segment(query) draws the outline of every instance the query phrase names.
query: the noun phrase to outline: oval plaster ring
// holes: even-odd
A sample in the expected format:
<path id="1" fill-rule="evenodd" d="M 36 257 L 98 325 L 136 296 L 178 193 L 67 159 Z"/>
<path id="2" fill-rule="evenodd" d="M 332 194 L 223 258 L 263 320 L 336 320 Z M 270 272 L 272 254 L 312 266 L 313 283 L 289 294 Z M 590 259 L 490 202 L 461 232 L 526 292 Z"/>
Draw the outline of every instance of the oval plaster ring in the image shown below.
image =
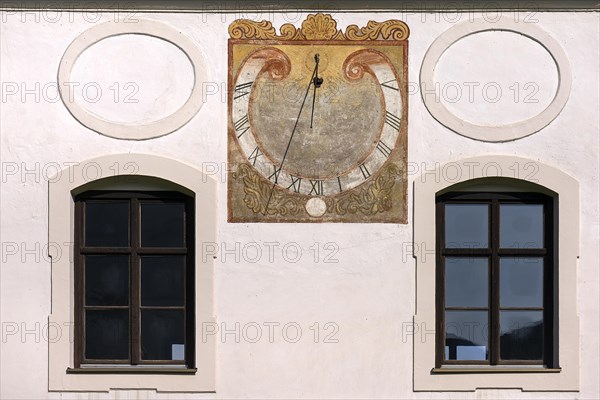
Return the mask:
<path id="1" fill-rule="evenodd" d="M 206 68 L 203 55 L 198 47 L 194 42 L 179 31 L 168 25 L 156 21 L 139 19 L 136 23 L 108 22 L 97 25 L 81 33 L 68 47 L 62 57 L 58 71 L 58 85 L 61 99 L 73 117 L 85 126 L 103 135 L 119 139 L 138 140 L 150 139 L 166 135 L 182 127 L 194 117 L 203 105 L 202 86 L 205 79 Z M 161 119 L 145 124 L 125 124 L 105 120 L 88 111 L 78 103 L 69 91 L 70 78 L 74 65 L 81 54 L 90 47 L 104 39 L 126 34 L 136 34 L 149 36 L 164 40 L 179 48 L 188 58 L 192 64 L 194 75 L 194 84 L 190 95 L 182 107 L 173 113 Z"/>
<path id="2" fill-rule="evenodd" d="M 539 131 L 552 122 L 560 113 L 566 104 L 570 94 L 572 82 L 572 74 L 569 61 L 564 51 L 558 42 L 546 32 L 531 23 L 517 23 L 507 17 L 502 17 L 496 22 L 489 22 L 484 19 L 463 22 L 447 30 L 436 39 L 428 49 L 422 64 L 420 73 L 421 93 L 424 103 L 431 115 L 440 123 L 458 134 L 477 140 L 492 142 L 500 142 L 520 139 Z M 435 88 L 435 68 L 441 57 L 454 43 L 470 35 L 487 31 L 507 31 L 523 35 L 536 42 L 546 49 L 555 62 L 558 73 L 558 86 L 554 97 L 550 104 L 540 113 L 528 119 L 505 125 L 491 126 L 473 124 L 462 119 L 451 113 L 439 99 L 437 93 L 433 97 L 422 88 Z"/>

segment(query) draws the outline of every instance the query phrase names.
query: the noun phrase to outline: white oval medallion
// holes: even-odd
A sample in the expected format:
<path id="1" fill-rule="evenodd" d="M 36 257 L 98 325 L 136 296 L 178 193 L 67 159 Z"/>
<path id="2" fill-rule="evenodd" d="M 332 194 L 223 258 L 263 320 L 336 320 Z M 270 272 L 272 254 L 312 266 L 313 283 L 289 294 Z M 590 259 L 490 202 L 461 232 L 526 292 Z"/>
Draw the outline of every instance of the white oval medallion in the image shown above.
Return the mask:
<path id="1" fill-rule="evenodd" d="M 97 25 L 80 34 L 68 47 L 61 60 L 58 72 L 58 85 L 63 102 L 71 114 L 83 125 L 101 134 L 120 139 L 140 140 L 154 138 L 168 134 L 180 128 L 190 121 L 203 105 L 202 86 L 206 79 L 206 68 L 204 57 L 196 44 L 182 33 L 169 25 L 154 21 L 140 19 L 135 24 L 120 22 L 109 22 Z M 161 107 L 161 103 L 155 106 L 163 112 L 157 116 L 141 116 L 142 123 L 128 123 L 104 119 L 83 105 L 74 94 L 72 72 L 77 61 L 88 48 L 103 40 L 123 35 L 144 35 L 164 40 L 183 52 L 191 63 L 193 74 L 193 82 L 191 90 L 185 88 L 185 82 L 181 91 L 188 93 L 187 100 L 178 108 L 181 99 L 176 98 Z M 125 86 L 128 82 L 117 82 L 118 85 L 111 88 L 101 88 L 104 96 L 117 96 L 120 100 L 129 95 L 130 100 L 135 100 L 135 90 L 142 90 L 142 84 Z M 81 96 L 93 101 L 98 94 L 92 83 Z M 103 110 L 105 116 L 111 115 L 112 106 Z M 164 53 L 158 52 L 155 57 L 162 57 Z M 172 60 L 176 65 L 182 62 Z M 175 111 L 167 114 L 171 110 Z"/>
<path id="2" fill-rule="evenodd" d="M 420 87 L 423 101 L 428 110 L 435 119 L 443 125 L 457 133 L 473 139 L 492 142 L 500 142 L 513 140 L 525 137 L 542 129 L 553 121 L 559 114 L 565 105 L 569 97 L 572 81 L 571 69 L 568 58 L 560 45 L 554 38 L 534 24 L 523 22 L 514 22 L 512 18 L 504 17 L 493 23 L 488 22 L 484 19 L 463 22 L 442 33 L 432 44 L 429 48 L 422 63 L 420 74 Z M 526 119 L 515 122 L 491 126 L 469 122 L 453 113 L 440 99 L 440 93 L 436 91 L 435 70 L 440 59 L 445 52 L 458 41 L 470 35 L 490 31 L 505 31 L 519 34 L 540 44 L 552 57 L 558 71 L 558 82 L 556 91 L 550 104 L 539 113 Z M 487 87 L 486 95 L 491 98 L 497 96 L 491 87 Z M 518 81 L 519 71 L 512 71 Z M 533 89 L 527 87 L 528 93 Z M 510 57 L 511 53 L 505 56 Z"/>

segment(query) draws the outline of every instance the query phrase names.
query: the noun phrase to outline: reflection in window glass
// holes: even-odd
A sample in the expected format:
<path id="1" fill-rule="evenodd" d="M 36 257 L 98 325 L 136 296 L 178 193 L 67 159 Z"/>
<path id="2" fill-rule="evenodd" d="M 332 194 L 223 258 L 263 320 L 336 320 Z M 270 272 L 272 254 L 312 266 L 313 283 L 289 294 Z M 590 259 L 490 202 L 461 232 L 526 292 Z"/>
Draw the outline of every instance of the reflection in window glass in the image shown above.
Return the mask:
<path id="1" fill-rule="evenodd" d="M 543 205 L 539 204 L 502 204 L 500 207 L 500 247 L 507 248 L 541 248 L 544 246 L 543 239 Z"/>
<path id="2" fill-rule="evenodd" d="M 446 328 L 445 343 L 447 356 L 446 360 L 486 360 L 488 357 L 487 343 L 488 339 L 488 311 L 446 311 L 446 319 L 445 324 Z"/>
<path id="3" fill-rule="evenodd" d="M 525 257 L 504 257 L 500 259 L 500 303 L 501 307 L 543 307 L 543 258 Z"/>
<path id="4" fill-rule="evenodd" d="M 446 247 L 457 248 L 488 248 L 488 235 L 489 207 L 485 204 L 447 204 L 445 207 L 445 239 Z"/>
<path id="5" fill-rule="evenodd" d="M 500 311 L 500 355 L 503 360 L 538 360 L 542 358 L 544 337 L 543 334 L 543 311 Z"/>
<path id="6" fill-rule="evenodd" d="M 446 307 L 487 307 L 488 303 L 488 258 L 462 257 L 446 257 L 446 272 L 445 276 L 446 284 L 446 296 L 445 303 Z"/>

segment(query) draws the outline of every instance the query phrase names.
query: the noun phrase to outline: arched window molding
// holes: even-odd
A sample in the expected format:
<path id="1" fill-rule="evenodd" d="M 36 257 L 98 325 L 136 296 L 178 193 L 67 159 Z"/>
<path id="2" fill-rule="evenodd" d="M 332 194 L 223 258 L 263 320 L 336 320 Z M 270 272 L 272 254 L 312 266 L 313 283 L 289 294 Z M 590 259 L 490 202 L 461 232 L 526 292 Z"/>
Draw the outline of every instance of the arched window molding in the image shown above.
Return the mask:
<path id="1" fill-rule="evenodd" d="M 105 156 L 73 164 L 49 179 L 49 241 L 51 250 L 61 249 L 60 253 L 50 254 L 52 258 L 52 302 L 49 326 L 57 329 L 61 334 L 49 341 L 49 391 L 106 391 L 117 388 L 128 389 L 144 388 L 162 391 L 209 392 L 215 390 L 215 336 L 202 337 L 202 326 L 214 323 L 213 298 L 213 287 L 214 267 L 212 258 L 206 259 L 201 256 L 202 243 L 216 242 L 216 181 L 199 170 L 175 160 L 152 155 L 132 154 L 118 154 Z M 177 190 L 195 197 L 195 247 L 198 253 L 195 259 L 195 286 L 196 352 L 195 357 L 197 369 L 194 374 L 155 374 L 141 373 L 134 375 L 119 373 L 97 373 L 75 374 L 66 372 L 74 367 L 73 329 L 74 313 L 74 269 L 72 244 L 74 240 L 74 196 L 86 190 L 104 188 L 138 190 L 149 188 L 161 190 Z"/>
<path id="2" fill-rule="evenodd" d="M 417 176 L 414 181 L 414 233 L 413 246 L 416 263 L 416 308 L 413 322 L 414 364 L 414 391 L 473 391 L 479 388 L 520 388 L 527 391 L 549 390 L 576 391 L 579 387 L 579 321 L 577 313 L 577 261 L 579 253 L 579 184 L 575 179 L 555 167 L 534 160 L 510 156 L 484 156 L 450 162 Z M 556 193 L 558 201 L 558 270 L 559 292 L 557 301 L 558 309 L 558 346 L 560 369 L 552 370 L 520 368 L 504 369 L 472 368 L 444 373 L 435 373 L 436 285 L 436 196 L 448 191 L 465 190 L 514 191 L 515 187 L 522 191 L 537 188 L 540 193 Z"/>

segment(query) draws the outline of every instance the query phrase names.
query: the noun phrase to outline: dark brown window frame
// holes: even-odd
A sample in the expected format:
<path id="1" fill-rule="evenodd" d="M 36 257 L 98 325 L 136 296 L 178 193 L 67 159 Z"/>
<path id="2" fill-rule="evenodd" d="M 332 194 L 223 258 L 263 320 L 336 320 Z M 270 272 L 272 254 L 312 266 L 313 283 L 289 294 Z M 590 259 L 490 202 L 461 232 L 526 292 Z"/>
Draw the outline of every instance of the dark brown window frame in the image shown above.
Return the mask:
<path id="1" fill-rule="evenodd" d="M 74 312 L 75 316 L 74 355 L 76 369 L 92 364 L 123 366 L 147 366 L 184 367 L 191 370 L 195 369 L 195 221 L 194 198 L 179 192 L 165 191 L 88 191 L 75 196 L 74 259 Z M 106 255 L 119 254 L 126 254 L 130 256 L 129 271 L 129 350 L 129 360 L 85 359 L 85 285 L 83 267 L 83 256 L 98 254 Z M 180 254 L 185 256 L 184 287 L 185 285 L 184 306 L 175 308 L 184 309 L 184 360 L 143 360 L 141 356 L 141 303 L 140 255 L 173 255 Z M 84 204 L 89 201 L 114 202 L 129 201 L 129 221 L 130 247 L 85 247 L 85 219 Z M 172 201 L 183 202 L 185 206 L 184 219 L 185 234 L 184 247 L 142 247 L 140 241 L 140 204 L 146 202 L 169 202 Z M 152 306 L 145 308 L 164 309 L 173 307 Z"/>
<path id="2" fill-rule="evenodd" d="M 531 192 L 449 192 L 436 197 L 436 339 L 435 368 L 439 369 L 443 366 L 462 365 L 483 366 L 540 366 L 551 369 L 559 368 L 558 355 L 558 198 L 546 194 Z M 543 360 L 501 360 L 500 355 L 500 335 L 499 318 L 500 314 L 499 261 L 501 256 L 544 257 L 543 300 L 544 335 Z M 488 360 L 445 360 L 445 260 L 446 256 L 480 256 L 489 258 L 488 293 Z M 544 249 L 529 249 L 499 248 L 499 204 L 541 204 L 544 208 Z M 477 249 L 469 248 L 445 248 L 445 204 L 489 204 L 489 232 L 488 248 Z"/>

